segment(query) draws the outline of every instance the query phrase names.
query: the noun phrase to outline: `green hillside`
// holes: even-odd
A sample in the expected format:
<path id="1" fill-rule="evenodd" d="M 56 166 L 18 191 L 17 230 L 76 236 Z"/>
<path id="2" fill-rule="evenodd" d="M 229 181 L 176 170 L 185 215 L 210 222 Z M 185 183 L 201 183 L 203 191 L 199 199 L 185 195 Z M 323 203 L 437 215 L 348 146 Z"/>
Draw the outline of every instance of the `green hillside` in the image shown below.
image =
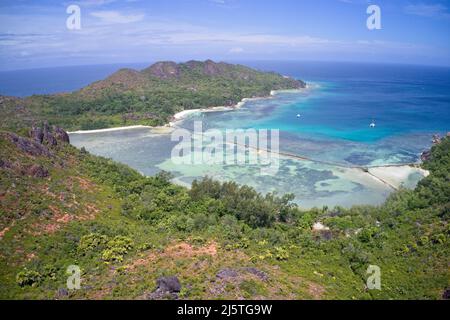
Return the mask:
<path id="1" fill-rule="evenodd" d="M 132 169 L 109 160 L 93 156 L 66 143 L 62 131 L 56 128 L 33 140 L 5 132 L 0 134 L 0 298 L 13 299 L 175 299 L 381 299 L 440 299 L 449 285 L 449 261 L 450 137 L 433 148 L 430 159 L 423 166 L 432 172 L 414 191 L 403 190 L 394 194 L 381 207 L 327 208 L 301 211 L 288 195 L 281 198 L 256 193 L 252 188 L 229 183 L 221 184 L 208 179 L 194 183 L 191 190 L 170 183 L 168 174 L 162 173 L 154 177 L 144 177 Z M 382 291 L 366 289 L 366 271 L 369 264 L 381 267 Z M 71 291 L 65 290 L 68 265 L 78 265 L 82 271 L 80 290 Z M 162 277 L 176 277 L 182 287 L 175 292 L 156 292 L 157 280 Z M 314 231 L 312 225 L 321 221 L 330 230 Z"/>

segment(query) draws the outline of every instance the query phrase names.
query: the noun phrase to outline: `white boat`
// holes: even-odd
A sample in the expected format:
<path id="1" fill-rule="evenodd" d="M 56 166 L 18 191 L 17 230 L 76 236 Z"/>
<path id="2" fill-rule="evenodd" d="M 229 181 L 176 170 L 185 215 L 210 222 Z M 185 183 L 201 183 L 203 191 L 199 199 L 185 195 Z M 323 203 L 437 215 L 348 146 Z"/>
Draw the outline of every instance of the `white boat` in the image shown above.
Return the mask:
<path id="1" fill-rule="evenodd" d="M 375 121 L 372 121 L 372 123 L 370 125 L 371 128 L 375 128 L 376 126 L 376 125 Z"/>
<path id="2" fill-rule="evenodd" d="M 297 118 L 300 118 L 302 116 L 299 114 L 297 114 Z"/>

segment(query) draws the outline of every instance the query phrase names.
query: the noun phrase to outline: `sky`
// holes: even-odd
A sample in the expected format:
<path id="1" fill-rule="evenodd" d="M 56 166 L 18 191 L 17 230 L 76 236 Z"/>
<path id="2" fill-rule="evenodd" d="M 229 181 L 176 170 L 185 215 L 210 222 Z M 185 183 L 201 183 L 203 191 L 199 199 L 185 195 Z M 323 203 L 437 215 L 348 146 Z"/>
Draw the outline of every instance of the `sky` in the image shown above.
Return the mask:
<path id="1" fill-rule="evenodd" d="M 7 70 L 76 65 L 120 63 L 142 63 L 163 60 L 184 61 L 194 59 L 208 59 L 230 61 L 261 60 L 299 60 L 398 63 L 450 66 L 450 0 L 222 0 L 98 0 L 58 1 L 0 0 L 0 70 Z M 366 9 L 371 5 L 378 5 L 381 13 L 381 29 L 369 30 L 366 22 L 370 15 Z M 65 12 L 70 5 L 77 5 L 80 9 L 80 29 L 68 29 L 66 22 L 72 14 Z"/>

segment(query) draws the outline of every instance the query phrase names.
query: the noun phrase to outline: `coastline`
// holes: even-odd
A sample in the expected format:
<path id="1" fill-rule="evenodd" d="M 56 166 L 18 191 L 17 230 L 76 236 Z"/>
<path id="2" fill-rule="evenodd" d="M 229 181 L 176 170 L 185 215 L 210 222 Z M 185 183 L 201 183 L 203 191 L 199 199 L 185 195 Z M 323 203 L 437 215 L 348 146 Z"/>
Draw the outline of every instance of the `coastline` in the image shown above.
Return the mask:
<path id="1" fill-rule="evenodd" d="M 231 111 L 239 109 L 243 107 L 247 102 L 267 99 L 271 99 L 278 94 L 283 93 L 290 93 L 301 92 L 310 89 L 314 86 L 307 84 L 305 88 L 299 89 L 272 90 L 268 96 L 257 97 L 249 98 L 244 98 L 236 104 L 231 106 L 218 106 L 205 108 L 191 109 L 181 111 L 173 115 L 170 122 L 162 126 L 154 126 L 136 125 L 117 127 L 101 129 L 87 130 L 80 130 L 68 132 L 68 134 L 84 134 L 108 132 L 125 130 L 145 128 L 152 130 L 158 131 L 162 134 L 166 133 L 170 133 L 177 124 L 183 121 L 193 115 L 198 113 L 221 112 Z"/>
<path id="2" fill-rule="evenodd" d="M 175 128 L 168 126 L 170 125 L 160 126 L 153 126 L 137 125 L 133 125 L 131 126 L 126 126 L 110 128 L 101 129 L 89 130 L 81 130 L 69 132 L 66 132 L 70 135 L 77 134 L 88 134 L 101 133 L 119 131 L 138 129 L 148 129 L 152 131 L 152 133 L 157 134 L 167 134 L 171 133 L 174 129 Z"/>
<path id="3" fill-rule="evenodd" d="M 145 128 L 156 128 L 154 127 L 147 126 L 141 125 L 132 125 L 134 126 L 129 126 L 117 127 L 101 129 L 89 130 L 84 130 L 73 131 L 71 132 L 69 131 L 66 133 L 71 134 L 77 134 L 94 133 L 98 133 L 115 131 L 128 130 L 132 129 Z"/>
<path id="4" fill-rule="evenodd" d="M 430 175 L 429 171 L 416 166 L 411 165 L 397 166 L 391 166 L 387 165 L 385 166 L 381 166 L 373 167 L 368 169 L 368 173 L 375 178 L 390 186 L 394 189 L 397 190 L 403 187 L 409 188 L 410 179 L 414 174 L 418 174 L 424 178 Z"/>
<path id="5" fill-rule="evenodd" d="M 175 114 L 172 118 L 168 125 L 172 127 L 193 115 L 199 113 L 222 112 L 232 111 L 237 110 L 243 107 L 247 102 L 260 100 L 271 99 L 278 94 L 283 93 L 290 93 L 301 92 L 312 88 L 313 87 L 307 84 L 305 88 L 299 89 L 272 90 L 268 96 L 257 97 L 249 98 L 244 98 L 236 104 L 231 106 L 220 106 L 205 108 L 184 110 Z"/>

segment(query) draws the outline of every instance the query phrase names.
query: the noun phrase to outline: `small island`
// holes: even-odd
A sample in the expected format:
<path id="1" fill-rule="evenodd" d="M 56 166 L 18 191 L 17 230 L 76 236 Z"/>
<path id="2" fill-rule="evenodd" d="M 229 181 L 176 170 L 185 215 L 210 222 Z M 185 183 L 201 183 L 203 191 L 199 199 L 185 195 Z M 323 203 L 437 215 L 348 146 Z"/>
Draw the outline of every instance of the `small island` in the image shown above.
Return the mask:
<path id="1" fill-rule="evenodd" d="M 175 114 L 186 110 L 235 106 L 245 98 L 268 97 L 273 90 L 299 89 L 307 87 L 305 82 L 271 72 L 261 72 L 242 65 L 235 65 L 222 62 L 218 63 L 208 60 L 203 62 L 199 61 L 189 61 L 185 63 L 165 62 L 158 62 L 140 71 L 129 69 L 121 69 L 105 79 L 94 83 L 75 92 L 50 95 L 36 95 L 22 99 L 11 97 L 0 97 L 0 105 L 5 115 L 0 123 L 2 129 L 14 130 L 24 125 L 30 126 L 37 121 L 47 121 L 53 125 L 58 125 L 69 131 L 101 129 L 136 125 L 161 126 L 169 123 Z"/>

